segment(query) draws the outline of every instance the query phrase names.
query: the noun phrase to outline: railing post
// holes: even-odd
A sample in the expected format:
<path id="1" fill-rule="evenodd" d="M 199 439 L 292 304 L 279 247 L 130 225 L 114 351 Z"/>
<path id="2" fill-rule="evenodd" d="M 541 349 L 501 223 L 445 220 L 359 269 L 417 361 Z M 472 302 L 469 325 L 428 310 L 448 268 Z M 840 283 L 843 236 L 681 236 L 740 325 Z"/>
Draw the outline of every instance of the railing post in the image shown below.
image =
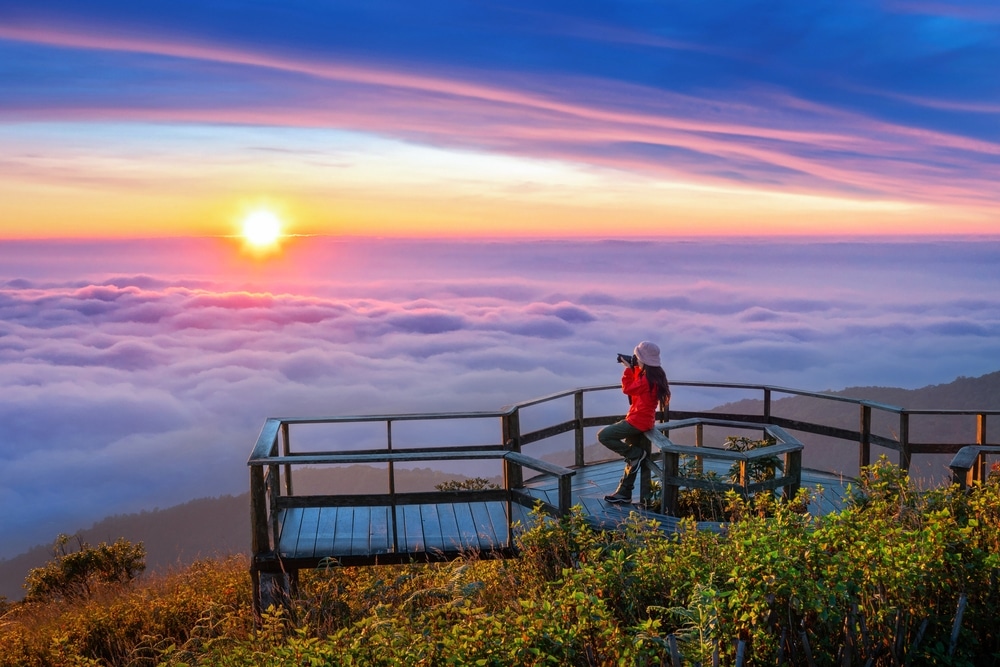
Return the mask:
<path id="1" fill-rule="evenodd" d="M 394 553 L 399 553 L 398 542 L 398 517 L 394 473 L 394 463 L 391 459 L 387 464 L 389 478 L 388 483 L 390 498 L 390 504 L 392 515 L 392 536 Z M 386 420 L 387 435 L 387 451 L 392 453 L 392 420 Z"/>
<path id="2" fill-rule="evenodd" d="M 679 472 L 679 455 L 674 452 L 668 452 L 663 449 L 662 454 L 663 478 L 661 491 L 662 495 L 662 503 L 661 512 L 666 515 L 672 516 L 676 516 L 678 500 L 678 488 L 676 480 Z"/>
<path id="3" fill-rule="evenodd" d="M 977 416 L 977 445 L 986 445 L 986 415 L 980 412 Z M 976 462 L 976 469 L 977 479 L 980 481 L 987 479 L 988 475 L 987 471 L 986 458 L 981 452 Z"/>
<path id="4" fill-rule="evenodd" d="M 703 424 L 699 423 L 695 427 L 695 447 L 703 447 Z M 699 456 L 695 456 L 695 469 L 699 474 L 703 473 L 703 458 Z"/>
<path id="5" fill-rule="evenodd" d="M 282 451 L 284 456 L 289 456 L 290 452 L 290 439 L 289 424 L 286 422 L 281 422 L 280 427 L 280 437 L 282 444 Z M 285 481 L 285 486 L 287 495 L 292 495 L 292 479 L 291 464 L 284 465 Z"/>
<path id="6" fill-rule="evenodd" d="M 871 420 L 872 416 L 871 406 L 865 405 L 861 405 L 860 430 L 861 437 L 859 445 L 859 470 L 870 465 Z"/>
<path id="7" fill-rule="evenodd" d="M 519 409 L 515 408 L 510 412 L 502 416 L 501 424 L 502 426 L 502 436 L 504 448 L 509 451 L 521 452 L 521 441 L 519 417 Z M 521 469 L 510 462 L 505 461 L 506 474 L 508 478 L 508 488 L 520 488 L 523 484 L 523 478 Z"/>
<path id="8" fill-rule="evenodd" d="M 575 465 L 582 468 L 585 464 L 584 451 L 585 444 L 583 423 L 584 415 L 583 392 L 579 390 L 574 393 L 575 442 Z"/>
<path id="9" fill-rule="evenodd" d="M 507 537 L 507 547 L 512 549 L 514 545 L 513 520 L 513 502 L 510 478 L 514 467 L 512 462 L 504 458 L 502 467 L 503 485 L 506 497 Z"/>
<path id="10" fill-rule="evenodd" d="M 904 471 L 908 471 L 911 463 L 911 454 L 909 440 L 909 413 L 905 411 L 900 413 L 899 436 L 900 444 L 899 459 L 899 467 Z"/>
<path id="11" fill-rule="evenodd" d="M 770 423 L 771 413 L 771 389 L 766 387 L 764 389 L 764 407 L 763 405 L 764 412 L 763 416 L 766 423 Z"/>
<path id="12" fill-rule="evenodd" d="M 263 465 L 250 465 L 250 506 L 252 533 L 252 552 L 255 557 L 271 550 L 270 540 L 268 530 L 268 504 L 267 493 L 264 478 Z"/>
<path id="13" fill-rule="evenodd" d="M 279 534 L 280 528 L 278 521 L 278 498 L 281 494 L 280 487 L 281 481 L 280 479 L 279 466 L 273 464 L 268 466 L 268 473 L 267 477 L 269 482 L 266 486 L 268 491 L 268 504 L 269 508 L 268 513 L 270 518 L 273 549 L 278 549 Z"/>
<path id="14" fill-rule="evenodd" d="M 571 477 L 560 475 L 558 479 L 558 499 L 560 516 L 568 516 L 572 502 L 572 496 Z"/>
<path id="15" fill-rule="evenodd" d="M 800 449 L 795 451 L 789 452 L 785 455 L 785 465 L 784 476 L 791 482 L 784 487 L 784 497 L 786 501 L 792 501 L 798 493 L 801 485 L 802 455 L 802 450 Z"/>

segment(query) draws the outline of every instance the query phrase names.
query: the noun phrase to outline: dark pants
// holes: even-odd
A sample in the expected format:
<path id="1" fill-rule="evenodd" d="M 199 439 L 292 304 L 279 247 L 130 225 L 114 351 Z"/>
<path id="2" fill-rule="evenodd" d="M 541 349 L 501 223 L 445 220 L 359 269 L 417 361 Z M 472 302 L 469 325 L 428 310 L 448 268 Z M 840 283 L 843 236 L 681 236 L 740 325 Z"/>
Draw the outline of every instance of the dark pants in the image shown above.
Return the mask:
<path id="1" fill-rule="evenodd" d="M 623 497 L 631 497 L 639 467 L 629 465 L 629 461 L 639 458 L 641 452 L 647 452 L 650 444 L 644 433 L 624 420 L 605 427 L 598 432 L 598 439 L 601 444 L 625 458 L 626 464 L 622 477 L 614 494 Z"/>

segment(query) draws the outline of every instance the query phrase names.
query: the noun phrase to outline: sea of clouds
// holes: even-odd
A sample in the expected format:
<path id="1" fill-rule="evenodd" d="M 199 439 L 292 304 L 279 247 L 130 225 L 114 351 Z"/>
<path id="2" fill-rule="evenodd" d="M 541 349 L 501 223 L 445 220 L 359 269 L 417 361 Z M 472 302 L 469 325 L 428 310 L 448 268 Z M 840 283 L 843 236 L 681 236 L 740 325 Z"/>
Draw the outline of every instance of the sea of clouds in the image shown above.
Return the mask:
<path id="1" fill-rule="evenodd" d="M 995 239 L 874 242 L 725 240 L 649 241 L 423 241 L 297 238 L 273 257 L 253 258 L 227 239 L 90 242 L 0 242 L 0 462 L 4 471 L 0 497 L 0 559 L 110 515 L 165 507 L 195 498 L 246 491 L 246 458 L 263 421 L 268 416 L 345 415 L 488 410 L 565 389 L 615 383 L 621 371 L 614 358 L 645 338 L 659 343 L 670 379 L 759 383 L 814 390 L 876 385 L 914 388 L 1000 370 L 1000 241 Z M 720 399 L 677 390 L 674 403 L 677 408 Z"/>

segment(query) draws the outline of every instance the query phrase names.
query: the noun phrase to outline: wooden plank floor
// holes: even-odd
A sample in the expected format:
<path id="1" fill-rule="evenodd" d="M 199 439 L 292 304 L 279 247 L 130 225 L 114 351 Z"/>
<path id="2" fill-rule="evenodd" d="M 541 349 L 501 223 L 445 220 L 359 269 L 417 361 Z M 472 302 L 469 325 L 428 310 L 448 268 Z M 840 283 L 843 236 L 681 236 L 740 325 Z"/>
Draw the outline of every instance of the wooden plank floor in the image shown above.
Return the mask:
<path id="1" fill-rule="evenodd" d="M 507 503 L 500 501 L 486 502 L 402 505 L 395 507 L 327 507 L 287 508 L 279 513 L 279 556 L 288 563 L 300 562 L 306 567 L 309 562 L 330 558 L 346 563 L 405 561 L 405 556 L 441 558 L 450 558 L 462 553 L 476 552 L 485 553 L 510 548 L 507 526 Z M 514 521 L 526 525 L 529 519 L 529 510 L 513 503 Z"/>
<path id="2" fill-rule="evenodd" d="M 312 567 L 325 558 L 335 559 L 345 564 L 368 564 L 378 562 L 400 562 L 410 558 L 445 559 L 472 552 L 484 554 L 513 548 L 508 539 L 508 507 L 505 501 L 436 504 L 366 507 L 287 508 L 279 514 L 280 535 L 278 549 L 281 559 L 294 566 Z M 664 531 L 674 531 L 678 520 L 634 506 L 609 504 L 602 497 L 614 491 L 622 472 L 623 462 L 618 459 L 589 465 L 578 470 L 572 479 L 572 503 L 581 506 L 591 524 L 603 528 L 615 528 L 634 514 L 659 521 Z M 809 487 L 824 486 L 824 495 L 809 508 L 814 514 L 827 513 L 841 507 L 847 480 L 827 473 L 803 470 L 803 485 Z M 539 477 L 525 482 L 528 494 L 553 504 L 558 504 L 556 479 Z M 512 503 L 513 520 L 522 530 L 533 521 L 529 508 Z M 698 524 L 702 529 L 719 530 L 718 524 Z"/>

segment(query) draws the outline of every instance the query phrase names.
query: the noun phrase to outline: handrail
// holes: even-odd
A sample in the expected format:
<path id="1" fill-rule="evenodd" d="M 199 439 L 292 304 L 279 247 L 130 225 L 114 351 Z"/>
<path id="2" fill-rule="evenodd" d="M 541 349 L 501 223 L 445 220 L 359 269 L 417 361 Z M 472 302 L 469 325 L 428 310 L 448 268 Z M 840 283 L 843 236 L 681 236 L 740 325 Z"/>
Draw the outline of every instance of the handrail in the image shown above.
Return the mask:
<path id="1" fill-rule="evenodd" d="M 588 415 L 584 409 L 584 396 L 593 392 L 620 390 L 619 384 L 605 384 L 560 391 L 506 406 L 499 410 L 483 411 L 342 416 L 309 416 L 270 418 L 265 421 L 248 461 L 251 469 L 251 511 L 254 518 L 255 551 L 264 544 L 261 520 L 273 509 L 282 482 L 276 473 L 280 466 L 285 470 L 285 490 L 291 492 L 291 466 L 319 461 L 323 456 L 337 452 L 293 453 L 290 441 L 290 427 L 308 424 L 343 424 L 365 422 L 386 423 L 386 449 L 412 458 L 423 452 L 433 452 L 434 448 L 393 449 L 392 425 L 399 422 L 437 420 L 499 419 L 501 424 L 499 444 L 453 449 L 465 452 L 465 458 L 488 458 L 471 450 L 522 453 L 522 447 L 568 432 L 575 432 L 574 466 L 584 466 L 585 430 L 616 422 L 622 415 Z M 906 408 L 868 400 L 766 384 L 674 380 L 671 386 L 757 391 L 763 394 L 762 414 L 721 415 L 717 412 L 668 409 L 661 418 L 697 418 L 708 420 L 724 417 L 755 427 L 764 425 L 826 436 L 843 441 L 852 441 L 857 445 L 859 466 L 869 465 L 872 445 L 898 450 L 900 466 L 907 470 L 913 453 L 953 453 L 966 444 L 912 442 L 910 417 L 918 415 L 974 415 L 977 419 L 976 446 L 987 446 L 986 417 L 1000 415 L 1000 410 Z M 858 430 L 837 426 L 798 421 L 772 414 L 773 394 L 799 396 L 856 405 L 859 409 Z M 520 414 L 523 409 L 573 397 L 572 415 L 566 419 L 528 432 L 521 431 Z M 875 411 L 898 416 L 898 430 L 891 439 L 872 432 L 872 416 Z M 351 451 L 354 460 L 389 462 L 390 492 L 394 493 L 392 465 L 403 458 L 381 456 L 381 450 Z M 532 468 L 522 460 L 518 465 L 505 465 L 505 485 L 512 490 L 522 487 L 522 465 Z M 639 491 L 644 494 L 649 475 L 644 472 Z M 518 456 L 504 458 L 513 464 Z M 462 458 L 457 453 L 448 457 Z"/>
<path id="2" fill-rule="evenodd" d="M 734 490 L 745 496 L 761 491 L 783 488 L 785 498 L 790 500 L 796 495 L 801 484 L 802 456 L 803 444 L 778 426 L 713 418 L 694 418 L 657 424 L 645 434 L 661 451 L 661 513 L 676 515 L 678 507 L 678 494 L 681 486 L 713 490 Z M 775 440 L 777 444 L 742 452 L 701 445 L 691 446 L 674 444 L 667 436 L 667 432 L 694 426 L 700 429 L 703 425 L 726 426 L 741 429 L 751 428 L 760 429 Z M 740 469 L 740 480 L 735 484 L 680 475 L 679 460 L 682 455 L 694 457 L 738 462 Z M 785 459 L 783 477 L 756 483 L 749 483 L 745 476 L 748 462 L 779 455 L 783 454 Z"/>
<path id="3" fill-rule="evenodd" d="M 611 424 L 623 415 L 587 415 L 583 399 L 591 392 L 620 390 L 618 383 L 567 390 L 509 405 L 495 411 L 342 416 L 267 418 L 249 456 L 251 535 L 252 539 L 254 599 L 258 610 L 261 598 L 260 572 L 276 573 L 283 571 L 277 556 L 280 511 L 288 507 L 371 503 L 392 505 L 411 503 L 506 500 L 508 507 L 508 544 L 513 544 L 512 503 L 527 504 L 536 502 L 525 488 L 522 471 L 524 467 L 559 477 L 558 505 L 543 503 L 544 510 L 556 515 L 568 512 L 571 501 L 571 478 L 575 471 L 524 453 L 522 447 L 573 431 L 574 467 L 585 466 L 585 429 Z M 857 444 L 859 467 L 870 465 L 871 445 L 897 450 L 901 467 L 908 470 L 913 453 L 953 453 L 952 474 L 957 483 L 969 484 L 985 476 L 984 454 L 1000 453 L 1000 447 L 987 444 L 987 417 L 1000 415 L 1000 410 L 904 408 L 873 401 L 765 384 L 692 381 L 671 381 L 672 386 L 761 391 L 763 398 L 760 414 L 722 414 L 716 411 L 684 411 L 670 408 L 660 416 L 662 420 L 700 419 L 696 441 L 701 444 L 701 426 L 716 421 L 723 426 L 735 423 L 779 434 L 778 441 L 793 441 L 782 429 L 819 435 Z M 444 459 L 499 459 L 503 461 L 503 489 L 438 492 L 396 493 L 394 465 L 401 461 L 428 460 L 437 455 Z M 388 463 L 389 493 L 346 496 L 301 496 L 292 494 L 292 467 L 316 463 L 377 462 Z M 410 421 L 500 419 L 500 439 L 496 444 L 394 449 L 392 424 Z M 323 452 L 294 452 L 291 443 L 291 428 L 309 424 L 345 424 L 364 422 L 385 424 L 385 449 Z M 772 414 L 774 393 L 856 405 L 859 411 L 858 429 L 799 421 Z M 911 415 L 975 415 L 976 439 L 974 454 L 961 449 L 970 443 L 916 443 L 911 440 Z M 521 430 L 521 410 L 572 396 L 572 416 L 526 433 Z M 795 490 L 800 478 L 802 449 L 787 450 L 783 477 L 739 488 L 744 493 L 784 486 L 786 495 Z M 874 412 L 896 416 L 899 430 L 890 438 L 872 432 Z M 666 511 L 670 495 L 681 481 L 665 464 L 668 450 L 662 450 L 664 492 L 661 510 Z M 648 498 L 649 470 L 644 466 L 639 483 L 641 498 Z M 767 450 L 756 450 L 758 455 L 768 455 Z M 284 481 L 279 473 L 284 467 Z"/>
<path id="4" fill-rule="evenodd" d="M 361 497 L 363 501 L 395 505 L 399 498 L 419 499 L 426 503 L 449 495 L 449 491 L 426 494 L 397 494 L 394 490 L 392 463 L 443 460 L 502 460 L 505 464 L 505 489 L 507 500 L 530 506 L 538 504 L 551 515 L 564 516 L 571 512 L 571 478 L 577 471 L 515 451 L 506 450 L 500 445 L 478 446 L 472 449 L 452 447 L 434 447 L 415 450 L 394 450 L 349 452 L 291 453 L 286 439 L 284 454 L 278 454 L 280 437 L 288 438 L 288 423 L 318 423 L 359 421 L 339 418 L 314 420 L 270 418 L 266 421 L 247 464 L 251 472 L 251 520 L 253 531 L 253 552 L 256 557 L 265 557 L 277 548 L 278 526 L 273 520 L 279 507 L 322 505 L 331 501 L 327 496 L 281 496 L 279 479 L 274 479 L 279 466 L 286 467 L 286 488 L 290 489 L 290 468 L 294 465 L 323 465 L 389 463 L 389 494 L 367 494 Z M 511 466 L 529 468 L 541 473 L 557 477 L 558 497 L 556 505 L 536 499 L 516 488 L 511 487 L 510 481 L 521 479 L 511 473 Z M 490 490 L 458 492 L 463 498 L 493 499 L 498 492 Z M 460 419 L 474 413 L 456 413 Z M 513 528 L 512 524 L 507 526 L 509 536 Z M 439 413 L 427 418 L 442 418 Z M 508 523 L 514 519 L 508 511 Z M 394 416 L 387 421 L 396 421 Z"/>
<path id="5" fill-rule="evenodd" d="M 985 479 L 986 475 L 984 454 L 990 453 L 995 454 L 1000 454 L 1000 446 L 970 445 L 961 448 L 953 458 L 949 466 L 952 471 L 952 483 L 963 489 L 967 488 L 977 481 L 981 482 Z"/>

